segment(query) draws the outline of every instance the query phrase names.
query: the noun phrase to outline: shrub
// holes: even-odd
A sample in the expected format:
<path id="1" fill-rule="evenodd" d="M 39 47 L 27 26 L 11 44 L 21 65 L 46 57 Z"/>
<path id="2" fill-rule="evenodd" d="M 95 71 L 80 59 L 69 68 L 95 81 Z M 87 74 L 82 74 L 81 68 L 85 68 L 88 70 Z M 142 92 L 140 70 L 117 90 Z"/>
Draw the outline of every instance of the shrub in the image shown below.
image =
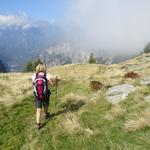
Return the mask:
<path id="1" fill-rule="evenodd" d="M 91 81 L 90 84 L 91 88 L 93 92 L 96 91 L 100 90 L 103 86 L 103 84 L 101 82 L 97 81 Z"/>
<path id="2" fill-rule="evenodd" d="M 30 61 L 25 65 L 24 72 L 31 72 L 35 71 L 37 65 L 41 63 L 44 63 L 39 59 L 41 58 L 37 58 L 34 62 Z"/>
<path id="3" fill-rule="evenodd" d="M 126 78 L 130 78 L 134 79 L 139 77 L 140 76 L 136 73 L 132 71 L 127 73 L 123 76 Z"/>
<path id="4" fill-rule="evenodd" d="M 32 62 L 30 61 L 25 65 L 24 72 L 33 72 L 34 71 L 34 67 Z"/>

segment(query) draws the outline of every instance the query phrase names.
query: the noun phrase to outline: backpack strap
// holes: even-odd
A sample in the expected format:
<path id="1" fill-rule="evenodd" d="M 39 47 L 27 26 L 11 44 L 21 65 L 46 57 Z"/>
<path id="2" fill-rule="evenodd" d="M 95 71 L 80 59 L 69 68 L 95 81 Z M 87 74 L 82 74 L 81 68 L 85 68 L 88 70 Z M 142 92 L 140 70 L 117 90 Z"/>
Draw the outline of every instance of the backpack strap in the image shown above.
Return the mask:
<path id="1" fill-rule="evenodd" d="M 46 73 L 43 74 L 45 75 L 39 75 L 39 73 L 36 73 L 35 75 L 35 79 L 39 78 L 43 78 L 43 79 L 47 80 L 46 75 Z"/>

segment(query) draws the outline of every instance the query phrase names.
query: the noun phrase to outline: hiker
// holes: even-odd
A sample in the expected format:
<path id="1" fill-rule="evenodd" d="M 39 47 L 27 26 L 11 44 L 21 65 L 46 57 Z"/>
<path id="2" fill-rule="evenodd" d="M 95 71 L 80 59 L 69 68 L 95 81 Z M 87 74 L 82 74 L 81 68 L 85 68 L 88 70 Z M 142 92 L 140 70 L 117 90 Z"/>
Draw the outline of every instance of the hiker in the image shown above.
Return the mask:
<path id="1" fill-rule="evenodd" d="M 36 128 L 39 129 L 43 126 L 41 125 L 40 121 L 40 118 L 42 109 L 42 105 L 44 108 L 45 118 L 46 120 L 49 116 L 48 108 L 49 104 L 50 91 L 48 88 L 48 84 L 52 85 L 51 86 L 55 85 L 53 83 L 52 77 L 48 72 L 47 74 L 47 69 L 45 64 L 41 63 L 37 65 L 36 70 L 36 74 L 35 72 L 32 76 L 32 79 L 34 87 L 35 102 L 36 110 Z"/>

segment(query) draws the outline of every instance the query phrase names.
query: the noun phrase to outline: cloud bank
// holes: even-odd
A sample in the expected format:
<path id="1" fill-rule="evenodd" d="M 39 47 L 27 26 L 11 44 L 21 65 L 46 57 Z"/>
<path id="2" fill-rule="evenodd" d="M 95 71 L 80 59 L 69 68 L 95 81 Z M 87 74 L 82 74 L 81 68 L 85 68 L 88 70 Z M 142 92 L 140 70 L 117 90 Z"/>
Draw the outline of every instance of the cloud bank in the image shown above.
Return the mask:
<path id="1" fill-rule="evenodd" d="M 82 47 L 89 48 L 93 48 L 107 51 L 112 54 L 117 53 L 138 53 L 142 50 L 146 43 L 150 42 L 150 10 L 149 8 L 150 4 L 150 0 L 91 0 L 76 0 L 68 10 L 67 9 L 65 23 L 68 30 L 68 36 L 78 45 Z"/>
<path id="2" fill-rule="evenodd" d="M 23 26 L 29 22 L 29 21 L 26 15 L 24 14 L 20 15 L 0 15 L 0 27 L 7 27 L 5 28 L 12 26 Z"/>
<path id="3" fill-rule="evenodd" d="M 42 20 L 38 20 L 31 18 L 24 12 L 21 13 L 17 15 L 12 14 L 4 15 L 0 14 L 0 29 L 6 29 L 10 27 L 18 27 L 23 29 L 24 30 L 34 27 L 42 27 L 46 26 L 45 27 L 53 25 L 56 22 L 53 20 L 46 21 Z"/>

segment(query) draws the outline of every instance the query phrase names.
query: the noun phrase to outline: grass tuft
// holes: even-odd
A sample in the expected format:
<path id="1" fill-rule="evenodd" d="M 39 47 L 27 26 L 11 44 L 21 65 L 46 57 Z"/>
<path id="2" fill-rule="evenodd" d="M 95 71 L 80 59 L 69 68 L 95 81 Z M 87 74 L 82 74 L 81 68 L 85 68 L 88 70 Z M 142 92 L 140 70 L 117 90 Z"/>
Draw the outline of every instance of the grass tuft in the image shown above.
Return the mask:
<path id="1" fill-rule="evenodd" d="M 66 95 L 61 99 L 63 100 L 59 103 L 58 107 L 61 108 L 66 109 L 71 111 L 78 110 L 81 106 L 86 104 L 87 98 L 85 96 L 81 96 L 71 93 L 70 93 Z"/>
<path id="2" fill-rule="evenodd" d="M 113 106 L 111 110 L 105 115 L 105 118 L 109 120 L 114 120 L 112 119 L 118 118 L 119 119 L 124 118 L 124 116 L 126 112 L 127 111 L 123 108 L 118 104 L 118 105 Z"/>
<path id="3" fill-rule="evenodd" d="M 63 127 L 67 133 L 72 134 L 74 131 L 81 130 L 81 128 L 78 117 L 72 113 L 68 113 L 64 115 L 64 119 L 65 117 L 63 124 L 62 122 Z"/>
<path id="4" fill-rule="evenodd" d="M 150 119 L 149 118 L 141 117 L 135 120 L 130 120 L 125 123 L 124 128 L 125 131 L 135 131 L 144 129 L 146 127 L 150 127 Z"/>

